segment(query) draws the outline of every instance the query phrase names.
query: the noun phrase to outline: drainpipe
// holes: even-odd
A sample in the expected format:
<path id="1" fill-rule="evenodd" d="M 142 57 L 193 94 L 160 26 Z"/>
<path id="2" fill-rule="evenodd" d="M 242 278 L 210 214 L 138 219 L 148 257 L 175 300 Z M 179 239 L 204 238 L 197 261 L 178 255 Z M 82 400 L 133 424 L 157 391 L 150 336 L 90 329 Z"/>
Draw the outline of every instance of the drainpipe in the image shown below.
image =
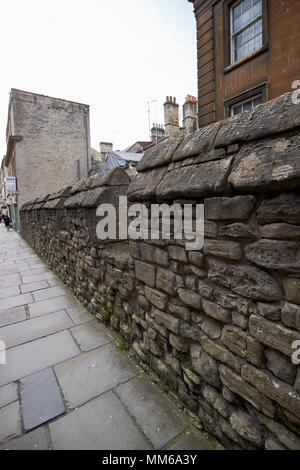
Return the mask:
<path id="1" fill-rule="evenodd" d="M 89 107 L 84 107 L 85 128 L 86 138 L 86 166 L 87 172 L 86 177 L 88 177 L 89 173 L 89 146 Z"/>

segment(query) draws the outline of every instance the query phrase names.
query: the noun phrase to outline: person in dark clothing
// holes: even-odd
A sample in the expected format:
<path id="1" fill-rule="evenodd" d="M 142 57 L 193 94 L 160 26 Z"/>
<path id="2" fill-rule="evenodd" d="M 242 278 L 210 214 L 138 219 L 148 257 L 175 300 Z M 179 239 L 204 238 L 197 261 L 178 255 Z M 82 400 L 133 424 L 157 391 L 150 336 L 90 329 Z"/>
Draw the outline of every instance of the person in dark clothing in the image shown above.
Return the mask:
<path id="1" fill-rule="evenodd" d="M 5 225 L 7 230 L 9 230 L 11 221 L 10 220 L 9 216 L 7 215 L 6 215 L 3 217 Z"/>

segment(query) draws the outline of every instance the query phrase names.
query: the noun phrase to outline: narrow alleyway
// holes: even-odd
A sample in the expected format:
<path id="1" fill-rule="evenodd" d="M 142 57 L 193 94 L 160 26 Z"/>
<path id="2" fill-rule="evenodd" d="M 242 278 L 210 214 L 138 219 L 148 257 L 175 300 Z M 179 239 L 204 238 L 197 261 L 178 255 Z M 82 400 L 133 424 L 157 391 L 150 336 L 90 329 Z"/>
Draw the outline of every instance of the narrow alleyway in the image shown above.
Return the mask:
<path id="1" fill-rule="evenodd" d="M 193 450 L 210 448 L 208 441 L 194 431 L 184 418 L 130 358 L 127 353 L 118 348 L 107 330 L 96 322 L 62 284 L 58 278 L 46 267 L 16 232 L 7 232 L 4 224 L 0 224 L 0 340 L 6 343 L 6 365 L 0 364 L 0 449 L 72 449 L 125 450 L 152 449 Z"/>

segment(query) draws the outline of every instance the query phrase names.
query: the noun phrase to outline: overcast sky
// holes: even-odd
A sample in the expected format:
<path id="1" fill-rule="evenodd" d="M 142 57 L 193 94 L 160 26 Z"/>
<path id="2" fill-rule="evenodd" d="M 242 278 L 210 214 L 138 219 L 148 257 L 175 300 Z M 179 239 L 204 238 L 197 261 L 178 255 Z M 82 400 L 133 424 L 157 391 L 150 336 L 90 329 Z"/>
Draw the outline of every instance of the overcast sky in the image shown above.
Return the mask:
<path id="1" fill-rule="evenodd" d="M 114 149 L 123 149 L 138 140 L 148 140 L 148 101 L 156 99 L 151 105 L 151 122 L 163 123 L 163 104 L 167 95 L 176 96 L 180 106 L 187 94 L 197 95 L 196 28 L 192 4 L 185 0 L 15 0 L 0 1 L 0 39 L 2 48 L 0 83 L 0 134 L 1 158 L 6 152 L 5 136 L 9 90 L 14 88 L 84 103 L 90 105 L 91 135 L 91 145 L 99 151 L 99 141 L 114 141 Z"/>

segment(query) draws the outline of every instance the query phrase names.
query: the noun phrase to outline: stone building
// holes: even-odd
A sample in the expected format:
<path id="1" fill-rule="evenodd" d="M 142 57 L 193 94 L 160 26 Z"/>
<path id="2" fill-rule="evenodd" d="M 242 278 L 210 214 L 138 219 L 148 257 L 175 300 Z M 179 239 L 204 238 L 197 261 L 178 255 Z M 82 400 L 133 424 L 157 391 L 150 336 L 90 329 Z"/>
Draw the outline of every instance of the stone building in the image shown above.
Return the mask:
<path id="1" fill-rule="evenodd" d="M 167 96 L 164 105 L 165 132 L 168 137 L 176 137 L 179 135 L 187 135 L 197 130 L 197 100 L 195 96 L 187 95 L 185 102 L 182 109 L 183 113 L 182 126 L 180 126 L 179 117 L 179 106 L 176 101 L 176 98 L 171 96 Z"/>
<path id="2" fill-rule="evenodd" d="M 199 127 L 204 126 L 208 124 L 251 109 L 258 104 L 275 98 L 297 86 L 296 81 L 300 79 L 300 31 L 299 27 L 300 17 L 300 4 L 298 0 L 238 0 L 187 0 L 193 3 L 197 26 Z"/>
<path id="3" fill-rule="evenodd" d="M 17 192 L 11 212 L 14 223 L 18 229 L 18 210 L 26 201 L 34 199 L 44 194 L 58 190 L 67 185 L 75 184 L 79 179 L 87 177 L 90 164 L 90 143 L 89 106 L 87 105 L 28 92 L 12 89 L 10 96 L 6 134 L 7 144 L 7 152 L 5 158 L 5 165 L 8 169 L 8 175 L 17 177 Z"/>

